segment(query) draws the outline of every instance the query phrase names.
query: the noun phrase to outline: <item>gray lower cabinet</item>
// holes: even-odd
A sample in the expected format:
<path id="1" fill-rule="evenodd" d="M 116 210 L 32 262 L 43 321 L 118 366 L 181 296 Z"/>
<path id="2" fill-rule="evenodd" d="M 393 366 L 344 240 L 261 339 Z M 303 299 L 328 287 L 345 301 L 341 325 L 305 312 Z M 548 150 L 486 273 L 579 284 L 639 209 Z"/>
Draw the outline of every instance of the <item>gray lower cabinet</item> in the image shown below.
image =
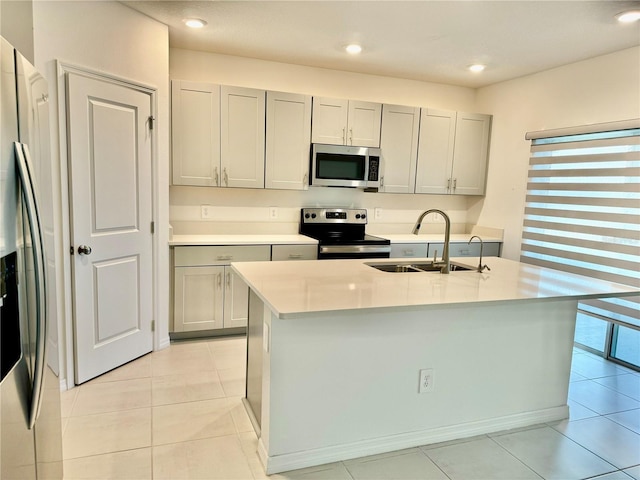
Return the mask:
<path id="1" fill-rule="evenodd" d="M 310 245 L 272 245 L 272 261 L 304 260 L 313 260 L 317 259 L 317 252 L 318 248 L 316 244 Z"/>
<path id="2" fill-rule="evenodd" d="M 475 241 L 470 244 L 464 243 L 450 243 L 450 257 L 478 257 L 480 254 L 480 243 Z M 500 256 L 500 252 L 501 242 L 484 242 L 483 247 L 483 257 L 496 256 Z M 433 257 L 437 252 L 437 256 L 441 258 L 444 247 L 444 243 L 428 243 L 428 257 Z"/>
<path id="3" fill-rule="evenodd" d="M 422 258 L 427 257 L 428 245 L 427 243 L 407 243 L 405 244 L 391 244 L 390 258 Z"/>
<path id="4" fill-rule="evenodd" d="M 269 261 L 271 256 L 271 245 L 253 245 L 251 246 L 196 246 L 174 247 L 174 319 L 173 332 L 183 332 L 243 327 L 247 324 L 248 287 L 233 271 L 229 265 L 233 261 Z"/>

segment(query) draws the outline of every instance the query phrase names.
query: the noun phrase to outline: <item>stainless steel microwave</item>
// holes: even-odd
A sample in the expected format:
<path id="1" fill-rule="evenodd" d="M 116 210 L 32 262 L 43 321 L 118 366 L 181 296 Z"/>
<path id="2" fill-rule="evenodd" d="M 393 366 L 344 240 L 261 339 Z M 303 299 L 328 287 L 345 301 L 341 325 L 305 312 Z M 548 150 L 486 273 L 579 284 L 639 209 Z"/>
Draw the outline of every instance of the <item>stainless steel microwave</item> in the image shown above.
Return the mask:
<path id="1" fill-rule="evenodd" d="M 382 171 L 382 156 L 379 148 L 318 144 L 312 144 L 311 162 L 310 185 L 317 186 L 349 187 L 362 188 L 379 188 Z"/>

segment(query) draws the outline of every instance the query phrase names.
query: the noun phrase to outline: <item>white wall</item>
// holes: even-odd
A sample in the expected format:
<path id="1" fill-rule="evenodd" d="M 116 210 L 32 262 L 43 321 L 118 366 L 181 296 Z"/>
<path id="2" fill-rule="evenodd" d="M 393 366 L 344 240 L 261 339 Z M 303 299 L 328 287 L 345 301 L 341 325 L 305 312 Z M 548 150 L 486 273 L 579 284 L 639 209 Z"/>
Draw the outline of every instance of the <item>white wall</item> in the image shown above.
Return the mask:
<path id="1" fill-rule="evenodd" d="M 312 189 L 303 192 L 192 187 L 171 187 L 171 220 L 175 233 L 224 233 L 229 231 L 256 233 L 256 228 L 266 232 L 296 232 L 299 219 L 299 207 L 304 206 L 345 206 L 382 209 L 383 217 L 377 220 L 370 217 L 369 231 L 397 229 L 403 233 L 409 233 L 420 212 L 429 208 L 440 208 L 450 213 L 455 231 L 464 231 L 467 227 L 468 198 L 463 197 L 432 195 L 371 194 L 353 189 Z M 170 78 L 315 95 L 404 105 L 425 106 L 442 109 L 476 112 L 474 89 L 440 84 L 340 71 L 179 49 L 170 49 Z M 220 221 L 201 221 L 200 216 L 200 204 L 206 204 L 230 207 L 226 210 L 218 210 Z M 268 206 L 282 207 L 278 221 L 268 221 Z M 260 222 L 263 218 L 267 223 L 247 227 L 246 222 Z M 442 231 L 442 225 L 432 225 L 434 232 Z M 232 214 L 233 207 L 243 207 Z M 429 225 L 425 225 L 425 233 L 430 231 Z"/>
<path id="2" fill-rule="evenodd" d="M 57 70 L 56 60 L 130 80 L 157 88 L 157 149 L 155 169 L 156 181 L 154 194 L 158 206 L 156 214 L 160 225 L 168 225 L 169 142 L 168 27 L 115 1 L 33 1 L 35 59 L 36 67 L 44 73 L 49 83 L 52 114 L 52 150 L 60 159 L 60 177 L 54 180 L 59 191 L 63 242 L 60 248 L 66 261 L 64 275 L 58 282 L 65 287 L 60 289 L 65 298 L 59 301 L 60 317 L 66 319 L 61 337 L 66 339 L 66 350 L 63 354 L 62 366 L 67 365 L 67 382 L 72 384 L 71 371 L 73 363 L 73 340 L 71 328 L 71 297 L 70 266 L 68 261 L 69 233 L 67 171 L 65 151 L 66 128 L 64 122 L 64 107 L 57 95 L 63 92 L 64 80 Z M 158 287 L 156 292 L 159 299 L 156 315 L 157 335 L 154 345 L 168 344 L 168 300 L 169 296 L 167 228 L 158 228 L 157 232 L 158 252 L 157 275 Z M 65 377 L 64 369 L 60 378 Z"/>
<path id="3" fill-rule="evenodd" d="M 530 142 L 525 140 L 525 132 L 622 120 L 640 117 L 640 48 L 632 48 L 480 89 L 478 91 L 476 109 L 494 114 L 486 196 L 470 205 L 469 220 L 473 223 L 474 218 L 482 225 L 504 228 L 505 241 L 502 256 L 513 259 L 519 258 L 528 168 Z"/>
<path id="4" fill-rule="evenodd" d="M 31 0 L 13 1 L 2 0 L 0 3 L 0 9 L 2 13 L 0 25 L 1 35 L 19 51 L 32 65 L 34 61 L 33 13 Z"/>

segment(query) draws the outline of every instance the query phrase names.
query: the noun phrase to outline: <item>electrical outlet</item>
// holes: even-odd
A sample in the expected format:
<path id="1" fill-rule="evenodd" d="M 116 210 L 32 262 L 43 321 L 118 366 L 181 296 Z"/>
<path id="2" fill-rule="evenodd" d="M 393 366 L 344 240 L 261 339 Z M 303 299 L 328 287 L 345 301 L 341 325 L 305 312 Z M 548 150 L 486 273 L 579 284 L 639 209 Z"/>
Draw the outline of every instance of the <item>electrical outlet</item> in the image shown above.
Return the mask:
<path id="1" fill-rule="evenodd" d="M 419 381 L 419 388 L 418 393 L 422 394 L 423 393 L 430 393 L 434 391 L 434 369 L 430 368 L 428 369 L 424 369 L 420 370 Z"/>
<path id="2" fill-rule="evenodd" d="M 276 207 L 269 207 L 269 218 L 272 219 L 277 219 L 278 217 L 278 208 Z"/>
<path id="3" fill-rule="evenodd" d="M 209 205 L 201 205 L 201 218 L 204 219 L 209 219 L 212 217 L 211 206 Z"/>
<path id="4" fill-rule="evenodd" d="M 382 209 L 380 208 L 375 208 L 374 211 L 374 218 L 376 219 L 380 219 L 382 216 Z"/>

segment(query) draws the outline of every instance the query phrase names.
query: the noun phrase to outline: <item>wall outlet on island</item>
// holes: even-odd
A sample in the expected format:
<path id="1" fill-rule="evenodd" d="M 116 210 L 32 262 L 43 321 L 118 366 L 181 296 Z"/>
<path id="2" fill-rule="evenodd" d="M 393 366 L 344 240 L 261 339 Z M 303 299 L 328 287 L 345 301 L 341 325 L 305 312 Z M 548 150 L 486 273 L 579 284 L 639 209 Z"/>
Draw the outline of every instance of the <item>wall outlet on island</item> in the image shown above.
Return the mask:
<path id="1" fill-rule="evenodd" d="M 419 374 L 419 388 L 418 393 L 422 394 L 423 393 L 430 393 L 434 391 L 434 369 L 430 368 L 428 369 L 424 369 L 420 370 Z"/>

